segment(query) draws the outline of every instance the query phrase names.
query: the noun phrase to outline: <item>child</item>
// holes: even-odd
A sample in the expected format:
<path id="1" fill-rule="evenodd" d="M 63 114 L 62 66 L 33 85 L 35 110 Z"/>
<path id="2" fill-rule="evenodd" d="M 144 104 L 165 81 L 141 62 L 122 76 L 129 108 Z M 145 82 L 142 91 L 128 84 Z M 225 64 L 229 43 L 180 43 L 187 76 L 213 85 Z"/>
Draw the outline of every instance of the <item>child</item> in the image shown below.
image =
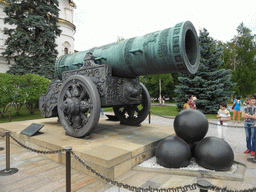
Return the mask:
<path id="1" fill-rule="evenodd" d="M 252 95 L 249 99 L 249 104 L 243 109 L 242 110 L 242 118 L 244 118 L 244 125 L 245 129 L 246 137 L 247 150 L 243 152 L 246 153 L 251 153 L 251 156 L 255 156 L 255 136 L 256 128 L 254 127 L 256 116 L 256 108 L 254 105 L 256 101 L 254 97 Z"/>
<path id="2" fill-rule="evenodd" d="M 190 102 L 189 98 L 185 98 L 185 103 L 183 107 L 183 109 L 189 109 L 190 107 L 189 102 Z"/>
<path id="3" fill-rule="evenodd" d="M 194 97 L 192 97 L 194 96 L 190 94 L 189 96 L 188 94 L 189 104 L 190 108 L 195 109 L 196 109 L 196 105 L 194 101 L 198 98 Z"/>
<path id="4" fill-rule="evenodd" d="M 220 104 L 220 108 L 218 112 L 217 116 L 219 119 L 219 121 L 217 127 L 218 133 L 223 140 L 224 140 L 224 133 L 222 132 L 226 131 L 227 125 L 227 121 L 230 121 L 231 119 L 230 113 L 227 109 L 227 104 L 225 102 L 221 102 Z"/>
<path id="5" fill-rule="evenodd" d="M 237 97 L 233 102 L 234 107 L 233 112 L 233 123 L 235 123 L 235 118 L 237 114 L 238 123 L 240 123 L 240 113 L 241 107 L 240 107 L 242 104 L 240 98 L 241 97 Z"/>

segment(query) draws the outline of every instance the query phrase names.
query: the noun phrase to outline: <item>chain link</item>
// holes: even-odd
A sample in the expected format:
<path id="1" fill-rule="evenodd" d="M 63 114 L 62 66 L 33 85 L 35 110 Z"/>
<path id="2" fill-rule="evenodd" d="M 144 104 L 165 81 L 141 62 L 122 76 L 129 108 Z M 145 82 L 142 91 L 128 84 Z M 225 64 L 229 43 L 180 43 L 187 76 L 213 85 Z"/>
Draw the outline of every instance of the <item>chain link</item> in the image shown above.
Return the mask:
<path id="1" fill-rule="evenodd" d="M 227 187 L 223 187 L 223 188 L 212 185 L 210 188 L 210 190 L 218 192 L 256 192 L 256 187 L 250 188 L 251 189 L 236 190 L 228 190 Z"/>
<path id="2" fill-rule="evenodd" d="M 65 151 L 65 149 L 56 150 L 48 151 L 44 151 L 31 148 L 23 144 L 15 138 L 10 134 L 10 137 L 17 143 L 24 148 L 32 151 L 37 153 L 44 154 L 50 154 L 59 153 Z"/>
<path id="3" fill-rule="evenodd" d="M 170 188 L 163 188 L 157 189 L 159 188 L 153 188 L 149 187 L 147 188 L 137 187 L 126 184 L 110 179 L 98 172 L 94 169 L 86 164 L 84 160 L 79 157 L 74 151 L 71 151 L 71 154 L 84 166 L 90 171 L 100 178 L 108 183 L 110 183 L 119 187 L 130 190 L 130 191 L 143 192 L 175 192 L 180 190 L 183 192 L 187 191 L 188 189 L 193 190 L 194 190 L 197 188 L 197 184 L 195 183 L 191 185 L 186 185 L 182 187 Z"/>
<path id="4" fill-rule="evenodd" d="M 5 134 L 1 134 L 0 132 L 0 137 L 4 138 L 6 135 Z"/>

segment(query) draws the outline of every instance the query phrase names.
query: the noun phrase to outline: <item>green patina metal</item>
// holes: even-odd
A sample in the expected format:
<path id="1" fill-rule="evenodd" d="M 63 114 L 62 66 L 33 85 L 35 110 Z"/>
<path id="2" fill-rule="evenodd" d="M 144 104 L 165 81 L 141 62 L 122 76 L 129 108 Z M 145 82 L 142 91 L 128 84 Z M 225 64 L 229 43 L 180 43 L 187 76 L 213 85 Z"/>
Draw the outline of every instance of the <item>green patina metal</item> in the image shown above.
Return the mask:
<path id="1" fill-rule="evenodd" d="M 151 33 L 138 37 L 130 38 L 120 42 L 113 43 L 85 51 L 79 52 L 74 54 L 64 55 L 58 58 L 55 65 L 55 72 L 60 80 L 62 77 L 62 72 L 72 70 L 78 69 L 83 65 L 85 56 L 87 52 L 91 52 L 96 57 L 95 60 L 97 64 L 106 64 L 111 66 L 113 71 L 113 76 L 124 77 L 135 77 L 143 75 L 160 74 L 168 73 L 178 71 L 178 72 L 195 74 L 199 65 L 199 50 L 198 37 L 195 29 L 193 25 L 189 20 L 175 25 L 174 27 Z"/>

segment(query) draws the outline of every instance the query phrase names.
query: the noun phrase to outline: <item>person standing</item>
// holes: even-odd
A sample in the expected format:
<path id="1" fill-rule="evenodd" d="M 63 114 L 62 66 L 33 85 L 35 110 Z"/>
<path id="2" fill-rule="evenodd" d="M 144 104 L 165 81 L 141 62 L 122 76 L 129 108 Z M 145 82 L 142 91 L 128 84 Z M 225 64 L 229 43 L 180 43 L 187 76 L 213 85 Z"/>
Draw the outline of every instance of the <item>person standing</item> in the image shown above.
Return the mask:
<path id="1" fill-rule="evenodd" d="M 163 106 L 165 103 L 165 96 L 163 96 L 162 98 Z"/>
<path id="2" fill-rule="evenodd" d="M 248 105 L 249 103 L 248 99 L 247 97 L 243 104 L 244 105 Z M 255 96 L 254 95 L 254 97 L 255 97 Z"/>
<path id="3" fill-rule="evenodd" d="M 183 109 L 189 109 L 190 107 L 189 102 L 190 102 L 187 96 L 184 101 L 186 103 L 183 105 Z"/>
<path id="4" fill-rule="evenodd" d="M 247 150 L 243 152 L 246 153 L 251 153 L 251 156 L 255 156 L 255 138 L 256 128 L 254 127 L 255 123 L 256 115 L 256 108 L 254 105 L 256 101 L 254 97 L 252 95 L 249 99 L 249 103 L 248 106 L 243 109 L 242 110 L 242 118 L 244 118 L 244 124 L 246 136 L 246 140 Z"/>
<path id="5" fill-rule="evenodd" d="M 194 99 L 193 95 L 189 94 L 191 95 L 188 95 L 189 103 L 190 108 L 195 109 L 196 109 L 196 105 L 194 101 L 194 100 L 196 97 Z"/>
<path id="6" fill-rule="evenodd" d="M 219 121 L 217 125 L 217 129 L 218 133 L 223 140 L 224 140 L 224 132 L 226 132 L 227 126 L 227 121 L 230 121 L 231 119 L 230 113 L 227 109 L 227 104 L 225 102 L 221 102 L 220 104 L 220 108 L 217 114 L 217 118 L 219 118 Z"/>
<path id="7" fill-rule="evenodd" d="M 237 97 L 233 102 L 234 107 L 233 112 L 233 123 L 235 123 L 235 120 L 237 114 L 237 117 L 238 123 L 242 123 L 240 121 L 240 112 L 242 103 L 241 102 L 240 97 Z"/>

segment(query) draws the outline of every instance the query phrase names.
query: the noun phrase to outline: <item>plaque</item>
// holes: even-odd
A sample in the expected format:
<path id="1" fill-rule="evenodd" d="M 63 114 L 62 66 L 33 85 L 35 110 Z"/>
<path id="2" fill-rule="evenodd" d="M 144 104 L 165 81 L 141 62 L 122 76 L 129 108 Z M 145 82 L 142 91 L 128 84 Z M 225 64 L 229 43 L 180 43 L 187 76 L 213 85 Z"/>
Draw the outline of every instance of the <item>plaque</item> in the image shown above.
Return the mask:
<path id="1" fill-rule="evenodd" d="M 33 123 L 31 125 L 26 128 L 22 131 L 19 133 L 26 135 L 30 137 L 35 135 L 44 125 Z"/>

